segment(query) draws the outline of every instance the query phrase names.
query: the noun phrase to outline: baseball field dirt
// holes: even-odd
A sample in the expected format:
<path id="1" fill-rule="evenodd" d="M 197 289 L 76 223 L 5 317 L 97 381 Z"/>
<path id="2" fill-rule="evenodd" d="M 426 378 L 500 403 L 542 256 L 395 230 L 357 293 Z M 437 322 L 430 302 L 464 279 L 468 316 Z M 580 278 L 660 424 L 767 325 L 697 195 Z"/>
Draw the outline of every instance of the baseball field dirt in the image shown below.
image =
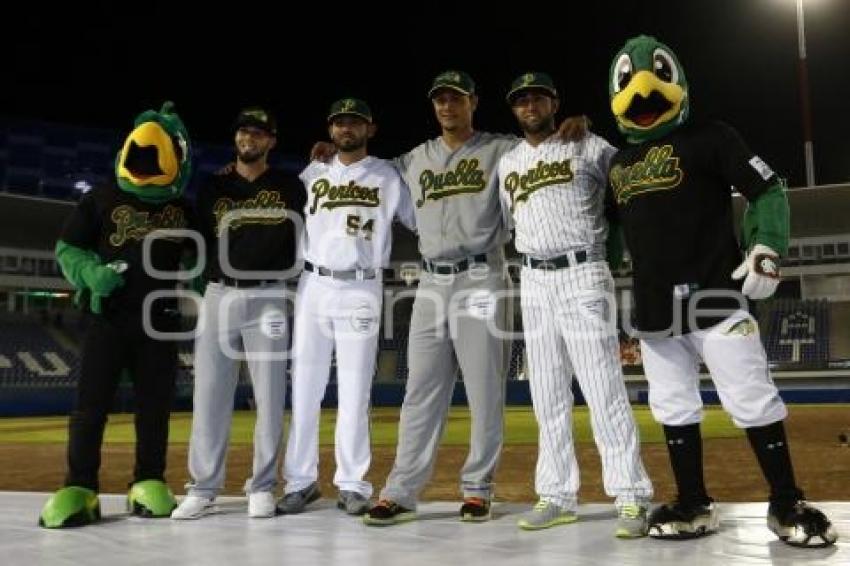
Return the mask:
<path id="1" fill-rule="evenodd" d="M 850 434 L 850 409 L 845 405 L 821 405 L 817 406 L 791 406 L 787 425 L 797 478 L 811 500 L 850 500 L 850 448 L 838 441 L 839 434 Z M 61 486 L 65 470 L 65 418 L 40 419 L 0 419 L 0 459 L 4 464 L 0 479 L 0 490 L 52 491 Z M 729 432 L 721 421 L 716 431 L 707 426 L 704 454 L 707 484 L 711 495 L 720 501 L 760 501 L 766 498 L 766 488 L 746 438 L 737 431 Z M 510 426 L 521 428 L 517 423 L 530 420 L 528 429 L 516 434 L 508 428 L 509 443 L 505 446 L 496 477 L 496 498 L 503 501 L 530 502 L 535 499 L 533 484 L 537 447 L 533 437 L 533 419 L 530 412 L 521 412 L 508 422 Z M 101 492 L 125 492 L 131 477 L 135 446 L 112 428 L 120 426 L 131 427 L 132 416 L 114 415 L 104 448 L 101 475 Z M 462 422 L 459 429 L 449 430 L 439 453 L 434 475 L 423 495 L 424 500 L 454 500 L 459 498 L 458 478 L 467 450 L 459 437 L 464 431 Z M 643 440 L 642 455 L 656 489 L 656 501 L 667 500 L 675 494 L 664 443 L 660 441 L 654 423 L 648 425 L 646 409 L 636 408 Z M 585 502 L 611 501 L 604 495 L 600 462 L 595 446 L 590 442 L 586 416 L 576 425 L 577 451 L 581 472 L 580 501 Z M 380 432 L 382 420 L 387 431 L 394 430 L 397 415 L 393 410 L 373 414 L 373 462 L 368 477 L 378 490 L 386 477 L 394 457 L 394 438 Z M 229 452 L 225 493 L 239 495 L 251 467 L 250 420 L 237 425 Z M 168 482 L 177 495 L 185 492 L 189 414 L 174 414 L 168 461 Z M 329 441 L 332 420 L 323 423 L 323 441 L 320 451 L 320 478 L 323 494 L 327 497 L 336 496 L 333 484 L 333 448 Z M 463 410 L 454 410 L 453 417 L 463 419 Z"/>

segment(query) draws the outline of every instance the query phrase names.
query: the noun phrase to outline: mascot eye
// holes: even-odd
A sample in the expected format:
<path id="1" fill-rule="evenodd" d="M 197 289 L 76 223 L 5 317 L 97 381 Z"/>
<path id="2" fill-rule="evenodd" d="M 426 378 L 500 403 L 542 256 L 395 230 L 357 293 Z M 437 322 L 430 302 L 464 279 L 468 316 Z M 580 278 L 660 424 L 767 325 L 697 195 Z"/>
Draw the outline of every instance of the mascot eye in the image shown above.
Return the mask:
<path id="1" fill-rule="evenodd" d="M 666 82 L 675 84 L 678 83 L 678 69 L 672 55 L 665 50 L 659 48 L 654 51 L 653 56 L 653 72 L 657 77 Z"/>
<path id="2" fill-rule="evenodd" d="M 627 86 L 631 79 L 633 74 L 633 68 L 631 60 L 628 54 L 624 52 L 618 59 L 615 65 L 612 79 L 613 81 L 613 89 L 615 93 L 623 90 Z"/>
<path id="3" fill-rule="evenodd" d="M 176 152 L 181 163 L 185 161 L 188 157 L 188 145 L 184 137 L 180 134 L 176 134 L 172 139 Z"/>

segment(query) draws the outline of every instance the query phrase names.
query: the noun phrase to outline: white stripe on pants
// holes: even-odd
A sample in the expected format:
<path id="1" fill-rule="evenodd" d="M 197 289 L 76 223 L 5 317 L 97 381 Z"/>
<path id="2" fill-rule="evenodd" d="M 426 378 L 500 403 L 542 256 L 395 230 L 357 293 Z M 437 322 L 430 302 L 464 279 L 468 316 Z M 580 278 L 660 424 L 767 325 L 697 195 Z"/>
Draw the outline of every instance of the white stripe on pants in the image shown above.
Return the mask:
<path id="1" fill-rule="evenodd" d="M 576 508 L 580 477 L 573 444 L 571 381 L 574 372 L 589 407 L 594 438 L 602 459 L 605 493 L 616 498 L 617 506 L 650 501 L 653 488 L 641 461 L 638 434 L 625 388 L 619 357 L 619 348 L 615 327 L 605 322 L 616 312 L 613 296 L 613 281 L 605 262 L 592 262 L 570 268 L 548 271 L 522 267 L 521 303 L 533 406 L 539 427 L 539 451 L 535 481 L 536 490 L 540 498 L 570 509 Z"/>

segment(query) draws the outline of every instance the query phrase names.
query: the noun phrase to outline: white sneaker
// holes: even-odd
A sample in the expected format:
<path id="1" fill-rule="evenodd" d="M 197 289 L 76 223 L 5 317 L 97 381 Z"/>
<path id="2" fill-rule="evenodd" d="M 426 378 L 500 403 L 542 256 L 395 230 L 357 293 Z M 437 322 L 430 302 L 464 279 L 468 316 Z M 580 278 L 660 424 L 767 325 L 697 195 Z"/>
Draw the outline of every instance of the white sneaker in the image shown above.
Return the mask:
<path id="1" fill-rule="evenodd" d="M 271 492 L 266 491 L 262 492 L 257 492 L 249 493 L 248 498 L 248 513 L 251 518 L 270 518 L 275 516 L 276 512 L 276 500 Z"/>
<path id="2" fill-rule="evenodd" d="M 201 518 L 201 517 L 218 512 L 218 508 L 215 504 L 215 499 L 206 497 L 187 495 L 181 502 L 179 506 L 172 511 L 171 518 L 178 520 L 188 520 Z"/>

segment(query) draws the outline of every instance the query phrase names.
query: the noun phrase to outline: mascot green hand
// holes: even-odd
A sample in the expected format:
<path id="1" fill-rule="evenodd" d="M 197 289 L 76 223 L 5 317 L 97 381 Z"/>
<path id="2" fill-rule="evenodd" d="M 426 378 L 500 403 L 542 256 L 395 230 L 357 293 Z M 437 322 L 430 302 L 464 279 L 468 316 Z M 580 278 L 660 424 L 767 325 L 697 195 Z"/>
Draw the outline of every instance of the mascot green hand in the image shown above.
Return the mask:
<path id="1" fill-rule="evenodd" d="M 76 247 L 59 240 L 55 249 L 56 257 L 65 277 L 72 283 L 77 290 L 75 301 L 78 305 L 88 295 L 90 303 L 89 308 L 94 314 L 102 314 L 102 299 L 109 296 L 118 288 L 124 285 L 124 279 L 121 274 L 127 266 L 120 262 L 104 264 L 94 252 Z"/>

